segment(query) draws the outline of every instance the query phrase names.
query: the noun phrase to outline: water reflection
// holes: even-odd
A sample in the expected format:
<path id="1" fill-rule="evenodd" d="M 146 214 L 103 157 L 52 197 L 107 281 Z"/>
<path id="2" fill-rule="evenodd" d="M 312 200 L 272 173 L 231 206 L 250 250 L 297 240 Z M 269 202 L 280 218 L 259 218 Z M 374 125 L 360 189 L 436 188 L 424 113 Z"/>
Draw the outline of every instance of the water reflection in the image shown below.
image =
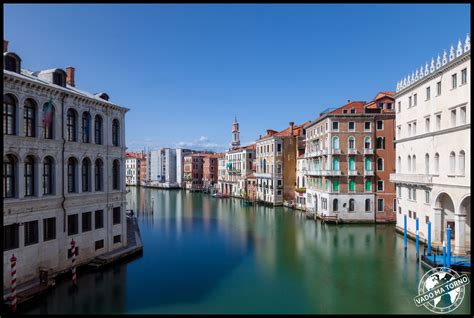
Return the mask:
<path id="1" fill-rule="evenodd" d="M 300 213 L 285 208 L 243 207 L 238 199 L 216 199 L 203 194 L 132 187 L 127 195 L 129 207 L 137 213 L 144 247 L 143 257 L 127 264 L 120 265 L 122 277 L 115 279 L 120 288 L 100 279 L 89 289 L 82 289 L 76 300 L 60 308 L 61 299 L 67 296 L 66 290 L 59 290 L 48 296 L 41 308 L 49 313 L 67 313 L 88 310 L 92 312 L 157 313 L 428 313 L 426 309 L 414 306 L 413 298 L 416 294 L 418 281 L 425 271 L 416 263 L 414 243 L 410 242 L 404 258 L 403 237 L 395 233 L 393 225 L 330 225 L 308 220 Z M 470 288 L 465 301 L 457 312 L 470 312 Z M 86 278 L 81 276 L 78 281 L 82 287 Z M 99 305 L 97 298 L 101 299 L 106 305 Z M 108 275 L 118 275 L 107 270 Z M 120 305 L 113 300 L 120 299 Z"/>

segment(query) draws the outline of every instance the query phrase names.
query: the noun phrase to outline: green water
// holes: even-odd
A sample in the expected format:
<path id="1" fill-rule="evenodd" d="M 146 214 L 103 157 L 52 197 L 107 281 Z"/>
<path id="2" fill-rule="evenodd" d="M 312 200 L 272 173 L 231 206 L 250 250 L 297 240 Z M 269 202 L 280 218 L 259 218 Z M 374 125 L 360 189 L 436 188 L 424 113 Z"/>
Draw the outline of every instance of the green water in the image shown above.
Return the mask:
<path id="1" fill-rule="evenodd" d="M 410 241 L 406 255 L 403 248 L 403 237 L 395 232 L 393 225 L 329 225 L 305 219 L 301 213 L 287 208 L 244 207 L 238 199 L 216 199 L 204 194 L 131 187 L 127 196 L 129 207 L 137 214 L 144 246 L 143 257 L 100 272 L 79 275 L 78 291 L 71 291 L 69 282 L 60 283 L 52 292 L 23 311 L 27 313 L 299 313 L 412 313 L 431 314 L 425 307 L 417 308 L 412 298 L 417 294 L 418 282 L 426 271 L 416 261 L 414 243 Z M 470 284 L 463 303 L 454 313 L 470 313 Z"/>

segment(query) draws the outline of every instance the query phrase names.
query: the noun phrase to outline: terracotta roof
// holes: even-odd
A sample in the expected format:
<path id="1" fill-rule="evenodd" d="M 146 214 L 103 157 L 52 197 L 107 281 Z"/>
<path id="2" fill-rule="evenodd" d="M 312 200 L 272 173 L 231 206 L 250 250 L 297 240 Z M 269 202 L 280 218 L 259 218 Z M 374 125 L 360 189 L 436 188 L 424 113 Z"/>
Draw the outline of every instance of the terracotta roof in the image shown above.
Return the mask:
<path id="1" fill-rule="evenodd" d="M 355 112 L 358 113 L 363 113 L 364 111 L 364 105 L 367 103 L 364 101 L 351 101 L 353 102 L 349 102 L 342 106 L 341 106 L 330 112 L 328 113 L 331 114 L 343 114 L 343 110 L 348 110 L 348 113 L 350 113 L 350 109 L 355 109 Z"/>

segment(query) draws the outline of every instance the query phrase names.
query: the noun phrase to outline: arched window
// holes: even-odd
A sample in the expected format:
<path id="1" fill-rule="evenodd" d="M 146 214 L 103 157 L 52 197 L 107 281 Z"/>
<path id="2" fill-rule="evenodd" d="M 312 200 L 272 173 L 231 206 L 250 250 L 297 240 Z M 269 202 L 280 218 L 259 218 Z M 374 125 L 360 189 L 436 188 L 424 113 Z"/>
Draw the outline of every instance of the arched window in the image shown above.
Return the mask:
<path id="1" fill-rule="evenodd" d="M 48 156 L 43 161 L 43 195 L 49 195 L 53 194 L 53 166 L 53 162 L 52 158 Z"/>
<path id="2" fill-rule="evenodd" d="M 355 165 L 355 161 L 354 157 L 349 157 L 349 169 L 350 171 L 354 171 L 356 170 Z"/>
<path id="3" fill-rule="evenodd" d="M 459 154 L 459 174 L 460 176 L 464 176 L 465 174 L 465 153 L 462 149 Z"/>
<path id="4" fill-rule="evenodd" d="M 48 102 L 43 105 L 43 138 L 48 139 L 53 139 L 54 121 L 55 115 L 55 111 L 54 107 L 51 102 Z"/>
<path id="5" fill-rule="evenodd" d="M 350 198 L 352 199 L 349 199 L 349 212 L 353 212 L 355 208 L 354 199 Z"/>
<path id="6" fill-rule="evenodd" d="M 427 154 L 429 153 L 425 154 L 425 173 L 427 176 L 430 172 L 429 161 L 429 154 Z"/>
<path id="7" fill-rule="evenodd" d="M 339 169 L 339 158 L 337 157 L 333 157 L 333 170 L 338 171 Z"/>
<path id="8" fill-rule="evenodd" d="M 90 180 L 91 164 L 89 159 L 88 158 L 84 158 L 82 162 L 82 192 L 89 192 L 91 191 Z"/>
<path id="9" fill-rule="evenodd" d="M 339 137 L 335 136 L 334 138 L 333 136 L 332 142 L 333 140 L 333 144 L 332 145 L 333 149 L 339 149 Z"/>
<path id="10" fill-rule="evenodd" d="M 25 100 L 24 109 L 24 132 L 26 137 L 35 137 L 36 127 L 36 122 L 35 124 L 36 116 L 36 105 L 34 101 L 30 99 Z"/>
<path id="11" fill-rule="evenodd" d="M 68 184 L 68 192 L 71 193 L 77 192 L 76 181 L 77 161 L 73 158 L 69 158 L 67 166 Z"/>
<path id="12" fill-rule="evenodd" d="M 15 98 L 14 96 L 10 94 L 6 94 L 5 96 L 4 94 L 3 106 L 4 104 L 3 111 L 3 131 L 4 135 L 15 135 L 16 133 L 16 112 L 17 106 L 16 108 L 17 103 Z"/>
<path id="13" fill-rule="evenodd" d="M 437 152 L 434 157 L 434 171 L 437 175 L 439 172 L 439 155 Z"/>
<path id="14" fill-rule="evenodd" d="M 114 146 L 119 146 L 120 144 L 119 140 L 120 136 L 120 132 L 119 121 L 116 119 L 114 119 L 112 123 L 112 142 Z"/>
<path id="15" fill-rule="evenodd" d="M 416 172 L 416 155 L 413 155 L 412 160 L 412 172 Z"/>
<path id="16" fill-rule="evenodd" d="M 84 112 L 82 115 L 82 127 L 81 125 L 82 131 L 82 142 L 85 143 L 90 143 L 90 125 L 91 117 L 89 113 L 90 112 Z"/>
<path id="17" fill-rule="evenodd" d="M 349 183 L 349 190 L 350 192 L 354 192 L 355 190 L 355 182 L 354 180 L 350 180 Z"/>
<path id="18" fill-rule="evenodd" d="M 75 110 L 71 109 L 70 108 L 67 112 L 67 141 L 77 141 L 76 133 L 77 123 L 77 114 Z"/>
<path id="19" fill-rule="evenodd" d="M 411 157 L 412 156 L 408 155 L 408 161 L 407 159 L 408 167 L 408 172 L 411 172 L 411 163 L 412 165 Z"/>
<path id="20" fill-rule="evenodd" d="M 102 131 L 103 121 L 101 116 L 100 115 L 96 115 L 95 118 L 95 124 L 94 128 L 95 134 L 95 143 L 98 144 L 102 144 Z"/>
<path id="21" fill-rule="evenodd" d="M 371 138 L 367 136 L 367 137 L 364 138 L 364 148 L 366 149 L 370 149 L 371 147 Z"/>
<path id="22" fill-rule="evenodd" d="M 378 171 L 382 171 L 384 170 L 384 166 L 383 162 L 384 164 L 383 158 L 377 158 L 377 169 Z"/>
<path id="23" fill-rule="evenodd" d="M 348 139 L 348 148 L 351 149 L 355 149 L 355 138 L 351 136 Z"/>
<path id="24" fill-rule="evenodd" d="M 118 160 L 114 160 L 113 163 L 113 189 L 115 190 L 119 190 L 120 188 L 119 180 L 120 176 L 120 169 L 119 162 Z"/>
<path id="25" fill-rule="evenodd" d="M 365 191 L 369 192 L 372 191 L 371 179 L 370 181 L 370 179 L 366 179 L 365 184 Z"/>
<path id="26" fill-rule="evenodd" d="M 385 147 L 384 142 L 384 138 L 382 137 L 378 137 L 376 141 L 377 145 L 377 149 L 384 149 Z"/>
<path id="27" fill-rule="evenodd" d="M 401 164 L 402 166 L 401 162 L 401 158 L 399 155 L 398 160 L 398 170 L 397 168 L 398 171 L 396 172 L 401 173 L 401 167 L 402 169 Z"/>
<path id="28" fill-rule="evenodd" d="M 365 210 L 366 212 L 370 212 L 371 208 L 370 199 L 366 199 L 365 202 Z"/>
<path id="29" fill-rule="evenodd" d="M 34 160 L 33 156 L 27 156 L 25 160 L 24 167 L 24 174 L 25 196 L 33 196 L 35 195 L 34 191 L 35 185 L 35 173 Z"/>
<path id="30" fill-rule="evenodd" d="M 3 198 L 12 198 L 16 196 L 16 178 L 17 164 L 16 166 L 17 161 L 13 155 L 7 155 L 4 157 L 3 170 Z"/>
<path id="31" fill-rule="evenodd" d="M 333 211 L 336 211 L 334 212 L 338 211 L 338 199 L 334 199 L 333 202 Z"/>
<path id="32" fill-rule="evenodd" d="M 335 179 L 332 182 L 333 188 L 333 192 L 339 192 L 339 180 Z"/>
<path id="33" fill-rule="evenodd" d="M 371 161 L 370 158 L 366 157 L 365 160 L 365 164 L 364 166 L 366 171 L 371 171 L 372 169 L 371 165 Z"/>

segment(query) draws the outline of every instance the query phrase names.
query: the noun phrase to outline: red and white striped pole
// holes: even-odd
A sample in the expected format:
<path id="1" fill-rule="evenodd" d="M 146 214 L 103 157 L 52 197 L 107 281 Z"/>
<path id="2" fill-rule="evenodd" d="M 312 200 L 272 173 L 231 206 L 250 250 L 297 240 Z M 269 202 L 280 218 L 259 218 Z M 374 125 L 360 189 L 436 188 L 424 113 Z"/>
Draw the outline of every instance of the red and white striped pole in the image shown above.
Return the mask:
<path id="1" fill-rule="evenodd" d="M 72 274 L 72 282 L 74 286 L 77 285 L 76 272 L 75 262 L 76 258 L 76 245 L 75 247 L 76 242 L 72 239 L 71 244 L 72 262 L 72 270 L 71 268 Z"/>
<path id="2" fill-rule="evenodd" d="M 13 253 L 11 259 L 11 293 L 12 291 L 11 300 L 11 307 L 12 311 L 16 311 L 17 306 L 16 291 L 16 262 L 17 258 L 16 258 Z"/>

